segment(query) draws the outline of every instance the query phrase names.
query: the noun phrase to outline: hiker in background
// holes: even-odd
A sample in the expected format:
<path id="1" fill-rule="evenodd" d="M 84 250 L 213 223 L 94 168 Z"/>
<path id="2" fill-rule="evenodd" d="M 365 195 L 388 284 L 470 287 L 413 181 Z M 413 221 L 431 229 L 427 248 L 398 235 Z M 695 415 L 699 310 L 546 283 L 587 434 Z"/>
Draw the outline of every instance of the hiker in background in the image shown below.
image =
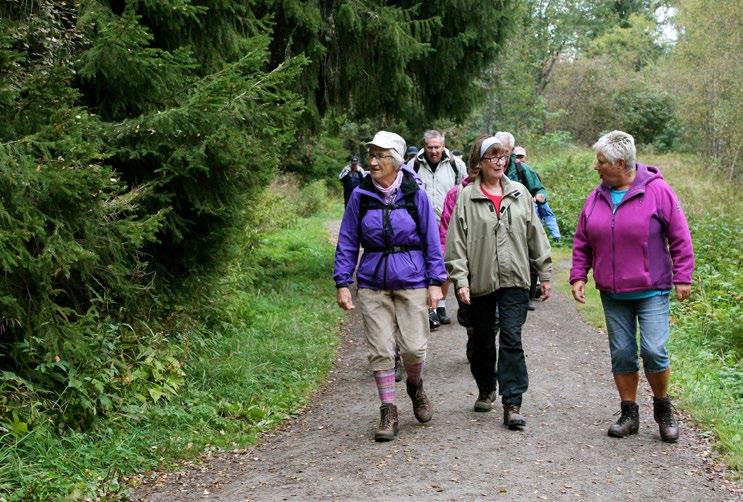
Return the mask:
<path id="1" fill-rule="evenodd" d="M 558 224 L 556 218 L 545 197 L 544 202 L 538 202 L 535 197 L 535 204 L 538 216 L 545 225 L 554 242 L 560 242 L 561 236 Z M 521 146 L 516 146 L 513 151 L 516 167 L 529 167 L 526 161 L 527 154 L 525 148 Z M 534 171 L 534 172 L 537 177 L 541 182 L 538 172 Z"/>
<path id="2" fill-rule="evenodd" d="M 338 177 L 339 180 L 343 186 L 344 198 L 344 208 L 347 204 L 351 194 L 354 189 L 361 184 L 361 182 L 366 174 L 364 170 L 360 165 L 360 161 L 358 156 L 354 155 L 351 159 L 351 162 L 342 169 Z"/>
<path id="3" fill-rule="evenodd" d="M 518 182 L 525 186 L 532 198 L 535 204 L 546 202 L 547 193 L 538 176 L 525 162 L 516 162 L 516 158 L 513 152 L 515 144 L 514 136 L 509 132 L 498 132 L 494 135 L 500 140 L 504 150 L 509 156 L 509 162 L 505 174 L 510 180 Z M 535 304 L 533 300 L 541 295 L 537 287 L 538 280 L 536 271 L 532 267 L 530 275 L 530 296 L 528 310 L 535 310 Z"/>
<path id="4" fill-rule="evenodd" d="M 653 393 L 654 416 L 663 442 L 677 442 L 679 430 L 667 392 L 670 378 L 670 361 L 666 345 L 669 335 L 669 295 L 673 286 L 679 301 L 690 297 L 694 258 L 692 242 L 687 222 L 677 197 L 656 167 L 636 163 L 636 151 L 633 136 L 621 131 L 613 131 L 603 136 L 593 145 L 596 155 L 595 168 L 602 182 L 588 196 L 581 212 L 575 234 L 570 282 L 575 300 L 584 304 L 587 275 L 592 268 L 597 288 L 601 295 L 608 335 L 614 379 L 621 401 L 621 416 L 608 430 L 609 437 L 624 437 L 639 431 L 639 409 L 636 400 L 639 377 L 639 364 L 636 329 L 639 323 L 641 355 L 645 374 Z"/>
<path id="5" fill-rule="evenodd" d="M 417 154 L 418 154 L 419 150 L 416 145 L 412 145 L 407 148 L 406 153 L 404 159 L 404 164 L 408 166 L 412 169 L 412 164 L 413 160 Z"/>
<path id="6" fill-rule="evenodd" d="M 467 175 L 460 184 L 456 185 L 446 194 L 439 224 L 440 240 L 442 248 L 442 252 L 445 252 L 446 246 L 446 238 L 449 225 L 456 202 L 461 189 L 469 184 L 476 178 L 480 171 L 480 166 L 478 161 L 467 165 Z M 460 325 L 466 329 L 468 339 L 466 347 L 466 355 L 468 362 L 472 360 L 472 341 L 471 341 L 473 330 L 471 323 L 469 312 L 469 305 L 463 303 L 457 298 L 458 303 L 457 320 Z M 461 158 L 461 152 L 453 151 L 453 155 Z M 480 141 L 488 136 L 486 135 L 477 139 Z"/>
<path id="7" fill-rule="evenodd" d="M 350 288 L 355 272 L 358 283 L 357 299 L 363 320 L 371 365 L 381 401 L 381 420 L 374 437 L 378 441 L 391 441 L 398 432 L 398 415 L 395 400 L 394 354 L 396 342 L 399 347 L 407 375 L 406 387 L 413 404 L 414 415 L 419 422 L 427 422 L 432 419 L 433 408 L 423 389 L 422 377 L 430 332 L 428 312 L 442 298 L 441 285 L 447 278 L 438 239 L 438 228 L 431 205 L 412 171 L 402 167 L 406 141 L 393 132 L 379 131 L 369 143 L 369 174 L 351 195 L 342 220 L 335 257 L 334 278 L 337 289 L 337 304 L 346 311 L 355 308 Z M 359 263 L 358 258 L 360 246 L 364 251 Z"/>
<path id="8" fill-rule="evenodd" d="M 466 174 L 466 167 L 460 159 L 455 158 L 445 146 L 445 135 L 439 131 L 429 130 L 423 134 L 423 149 L 416 156 L 413 161 L 413 168 L 421 180 L 434 210 L 437 224 L 439 223 L 445 197 L 449 190 L 462 181 Z M 446 304 L 445 299 L 448 293 L 448 280 L 442 287 L 443 297 L 436 307 L 429 312 L 429 320 L 432 330 L 442 324 L 449 324 L 451 321 L 446 311 Z"/>
<path id="9" fill-rule="evenodd" d="M 479 138 L 473 145 L 468 165 L 479 164 L 480 172 L 473 182 L 462 189 L 457 199 L 447 233 L 445 259 L 447 268 L 461 302 L 471 305 L 470 312 L 473 329 L 470 367 L 480 392 L 474 406 L 475 411 L 487 412 L 492 409 L 497 389 L 502 397 L 504 424 L 511 429 L 521 429 L 527 422 L 520 412 L 522 397 L 528 387 L 528 375 L 521 334 L 529 303 L 530 261 L 536 267 L 541 280 L 542 300 L 550 297 L 551 258 L 549 241 L 534 211 L 532 201 L 521 184 L 511 181 L 504 173 L 510 158 L 510 148 L 505 148 L 497 137 Z M 496 353 L 496 308 L 499 315 L 498 349 Z"/>

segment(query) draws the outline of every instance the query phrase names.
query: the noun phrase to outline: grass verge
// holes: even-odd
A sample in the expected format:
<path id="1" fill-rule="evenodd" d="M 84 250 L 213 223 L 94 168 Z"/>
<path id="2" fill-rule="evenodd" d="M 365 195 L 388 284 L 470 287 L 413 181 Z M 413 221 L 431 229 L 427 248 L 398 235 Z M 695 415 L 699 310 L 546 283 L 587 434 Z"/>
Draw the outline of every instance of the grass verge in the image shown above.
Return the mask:
<path id="1" fill-rule="evenodd" d="M 222 289 L 223 315 L 194 336 L 200 347 L 186 362 L 186 386 L 172 401 L 125 408 L 115 415 L 99 419 L 92 430 L 85 433 L 57 433 L 51 423 L 35 428 L 20 440 L 6 443 L 0 450 L 0 500 L 80 500 L 94 498 L 111 499 L 126 498 L 128 489 L 125 477 L 159 467 L 172 468 L 181 460 L 254 444 L 261 433 L 272 428 L 302 408 L 331 367 L 338 340 L 337 327 L 342 314 L 333 301 L 334 287 L 331 279 L 333 247 L 328 240 L 324 224 L 331 214 L 324 213 L 312 218 L 297 220 L 291 228 L 269 234 L 255 253 L 251 269 L 233 268 Z M 135 485 L 140 476 L 128 480 Z"/>

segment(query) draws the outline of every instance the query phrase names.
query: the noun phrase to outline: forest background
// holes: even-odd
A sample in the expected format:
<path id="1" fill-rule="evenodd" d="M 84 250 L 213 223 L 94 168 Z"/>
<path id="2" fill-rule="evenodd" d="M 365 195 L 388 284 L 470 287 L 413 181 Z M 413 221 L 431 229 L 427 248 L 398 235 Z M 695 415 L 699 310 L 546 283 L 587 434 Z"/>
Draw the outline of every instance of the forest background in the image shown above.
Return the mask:
<path id="1" fill-rule="evenodd" d="M 568 245 L 578 210 L 591 182 L 591 159 L 585 148 L 609 127 L 632 132 L 645 155 L 662 154 L 685 174 L 698 262 L 694 302 L 673 309 L 690 365 L 683 388 L 699 398 L 697 418 L 714 431 L 732 466 L 740 468 L 743 388 L 741 310 L 741 212 L 735 189 L 740 183 L 743 26 L 737 2 L 611 0 L 385 1 L 268 1 L 182 0 L 96 1 L 3 0 L 0 4 L 0 458 L 0 496 L 42 499 L 62 492 L 71 498 L 119 493 L 123 476 L 217 444 L 226 429 L 239 427 L 237 445 L 255 440 L 256 434 L 281 420 L 327 371 L 335 337 L 274 341 L 259 358 L 261 338 L 307 330 L 307 325 L 283 326 L 272 308 L 304 291 L 324 291 L 328 278 L 323 246 L 304 235 L 275 233 L 305 217 L 311 231 L 337 197 L 337 172 L 379 128 L 397 131 L 415 145 L 430 126 L 446 131 L 448 147 L 467 150 L 472 139 L 484 131 L 511 130 L 539 164 Z M 158 451 L 114 442 L 132 420 L 142 429 L 172 428 L 174 420 L 201 420 L 217 436 L 196 445 L 180 437 Z M 245 389 L 209 389 L 205 358 L 225 360 L 224 347 L 237 332 L 250 334 L 251 355 L 235 373 L 252 379 Z M 311 299 L 293 306 L 318 332 L 331 332 L 339 316 Z M 80 448 L 94 448 L 81 466 L 62 465 L 50 452 Z M 277 380 L 293 389 L 265 402 Z M 307 283 L 294 279 L 298 266 Z"/>

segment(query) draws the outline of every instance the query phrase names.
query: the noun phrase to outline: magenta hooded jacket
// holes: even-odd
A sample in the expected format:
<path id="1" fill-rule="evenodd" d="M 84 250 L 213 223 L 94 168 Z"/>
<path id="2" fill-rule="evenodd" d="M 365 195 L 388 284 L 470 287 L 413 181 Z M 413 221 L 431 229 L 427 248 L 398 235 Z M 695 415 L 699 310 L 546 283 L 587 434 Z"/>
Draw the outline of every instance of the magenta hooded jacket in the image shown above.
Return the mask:
<path id="1" fill-rule="evenodd" d="M 588 272 L 592 268 L 597 289 L 610 293 L 636 292 L 655 289 L 670 290 L 674 284 L 691 284 L 694 265 L 694 253 L 687 221 L 677 198 L 656 167 L 637 164 L 636 179 L 613 213 L 610 187 L 602 183 L 587 198 L 579 218 L 574 240 L 570 284 L 580 280 L 586 281 Z"/>

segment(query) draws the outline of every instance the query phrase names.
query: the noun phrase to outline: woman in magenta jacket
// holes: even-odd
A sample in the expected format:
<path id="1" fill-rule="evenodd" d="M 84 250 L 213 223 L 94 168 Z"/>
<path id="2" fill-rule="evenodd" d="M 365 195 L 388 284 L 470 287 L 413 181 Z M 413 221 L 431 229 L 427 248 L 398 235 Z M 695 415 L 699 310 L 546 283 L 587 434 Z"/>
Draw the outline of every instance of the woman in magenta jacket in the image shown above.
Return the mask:
<path id="1" fill-rule="evenodd" d="M 575 235 L 570 281 L 574 298 L 580 303 L 585 303 L 585 287 L 588 271 L 592 269 L 597 288 L 600 292 L 606 320 L 614 378 L 621 400 L 621 417 L 608 430 L 609 436 L 622 438 L 639 431 L 639 408 L 636 402 L 639 372 L 636 326 L 640 325 L 640 354 L 645 374 L 654 394 L 654 417 L 659 426 L 661 438 L 667 442 L 677 442 L 679 431 L 667 392 L 670 374 L 670 364 L 666 344 L 669 334 L 669 295 L 673 287 L 679 300 L 690 297 L 694 258 L 691 237 L 686 219 L 676 196 L 657 168 L 635 163 L 636 153 L 633 136 L 621 131 L 613 131 L 601 137 L 593 147 L 596 153 L 595 168 L 602 182 L 587 198 L 581 213 Z"/>

